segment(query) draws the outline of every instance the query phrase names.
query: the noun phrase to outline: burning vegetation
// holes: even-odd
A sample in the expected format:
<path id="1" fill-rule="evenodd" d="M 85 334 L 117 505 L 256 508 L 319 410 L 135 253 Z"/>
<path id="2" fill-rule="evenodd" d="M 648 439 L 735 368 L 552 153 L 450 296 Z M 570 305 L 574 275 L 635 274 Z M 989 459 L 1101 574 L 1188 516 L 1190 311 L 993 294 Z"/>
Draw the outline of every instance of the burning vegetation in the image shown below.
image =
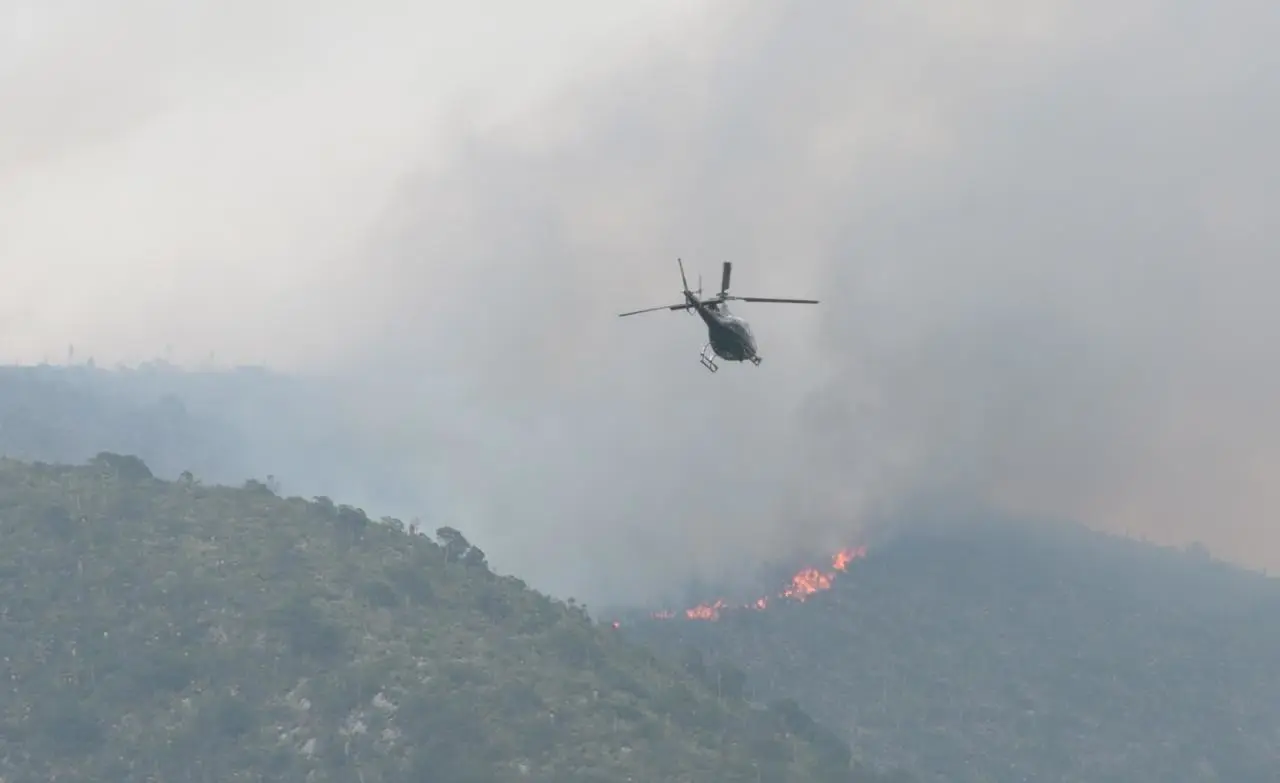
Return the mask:
<path id="1" fill-rule="evenodd" d="M 751 603 L 734 605 L 720 599 L 677 612 L 668 610 L 652 613 L 654 619 L 672 619 L 682 616 L 687 619 L 713 621 L 720 619 L 722 612 L 732 609 L 740 609 L 760 611 L 768 608 L 771 601 L 778 599 L 784 600 L 805 601 L 810 595 L 830 589 L 835 578 L 847 569 L 852 561 L 866 557 L 866 546 L 841 549 L 832 557 L 830 569 L 826 570 L 811 567 L 802 569 L 794 575 L 787 586 L 774 596 L 760 598 Z"/>

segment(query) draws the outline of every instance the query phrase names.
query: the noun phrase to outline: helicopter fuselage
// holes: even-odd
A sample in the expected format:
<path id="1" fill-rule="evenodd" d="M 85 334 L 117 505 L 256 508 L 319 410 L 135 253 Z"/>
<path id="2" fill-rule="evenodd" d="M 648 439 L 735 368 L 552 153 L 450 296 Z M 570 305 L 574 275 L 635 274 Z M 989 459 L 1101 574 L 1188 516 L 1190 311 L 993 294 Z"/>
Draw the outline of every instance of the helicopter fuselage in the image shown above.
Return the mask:
<path id="1" fill-rule="evenodd" d="M 708 304 L 701 303 L 692 295 L 687 298 L 707 326 L 709 343 L 711 348 L 717 356 L 730 361 L 751 361 L 759 365 L 756 340 L 749 325 L 746 320 L 729 312 L 723 302 Z"/>

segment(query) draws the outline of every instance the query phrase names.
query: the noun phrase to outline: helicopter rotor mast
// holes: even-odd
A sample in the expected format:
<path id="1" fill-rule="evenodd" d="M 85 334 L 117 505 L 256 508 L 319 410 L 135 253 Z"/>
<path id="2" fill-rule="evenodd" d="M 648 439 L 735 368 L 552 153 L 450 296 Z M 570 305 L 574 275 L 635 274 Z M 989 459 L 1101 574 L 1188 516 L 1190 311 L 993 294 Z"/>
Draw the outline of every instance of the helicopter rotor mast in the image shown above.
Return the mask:
<path id="1" fill-rule="evenodd" d="M 681 275 L 682 289 L 687 301 L 682 303 L 648 308 L 618 314 L 620 317 L 665 310 L 676 311 L 681 310 L 690 311 L 697 308 L 695 302 L 699 305 L 715 305 L 728 301 L 736 301 L 762 303 L 818 304 L 819 300 L 813 299 L 738 296 L 728 294 L 732 272 L 732 262 L 726 261 L 722 264 L 721 288 L 718 294 L 712 298 L 702 299 L 701 277 L 699 275 L 699 287 L 696 295 L 689 287 L 682 260 L 678 258 L 678 265 Z"/>

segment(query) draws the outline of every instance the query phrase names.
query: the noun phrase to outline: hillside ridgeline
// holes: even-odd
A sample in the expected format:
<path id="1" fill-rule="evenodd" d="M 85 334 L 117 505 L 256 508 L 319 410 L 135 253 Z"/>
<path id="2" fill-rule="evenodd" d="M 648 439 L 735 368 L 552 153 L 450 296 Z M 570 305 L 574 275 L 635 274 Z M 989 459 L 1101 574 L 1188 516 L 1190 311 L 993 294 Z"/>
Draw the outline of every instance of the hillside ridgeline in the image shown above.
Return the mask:
<path id="1" fill-rule="evenodd" d="M 0 460 L 0 651 L 6 674 L 0 704 L 0 777 L 6 780 L 327 781 L 467 783 L 660 781 L 841 782 L 881 780 L 850 761 L 849 749 L 787 701 L 766 710 L 663 661 L 588 618 L 583 608 L 553 600 L 489 569 L 483 553 L 455 530 L 442 528 L 434 541 L 393 520 L 370 521 L 362 511 L 326 500 L 277 497 L 266 484 L 251 481 L 243 488 L 205 486 L 188 473 L 173 482 L 160 480 L 137 458 L 105 453 L 79 467 Z"/>

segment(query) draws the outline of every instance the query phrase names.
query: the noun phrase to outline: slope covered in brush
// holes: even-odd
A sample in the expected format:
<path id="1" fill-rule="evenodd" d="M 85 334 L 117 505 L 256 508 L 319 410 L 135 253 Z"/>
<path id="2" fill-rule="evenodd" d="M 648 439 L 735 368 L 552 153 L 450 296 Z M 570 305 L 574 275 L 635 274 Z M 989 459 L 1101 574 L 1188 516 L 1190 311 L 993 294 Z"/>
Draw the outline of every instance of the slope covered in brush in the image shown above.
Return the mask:
<path id="1" fill-rule="evenodd" d="M 80 781 L 433 781 L 835 781 L 868 780 L 850 768 L 848 749 L 793 708 L 760 710 L 715 690 L 588 619 L 582 608 L 559 603 L 487 568 L 483 552 L 446 527 L 435 542 L 392 521 L 372 522 L 356 509 L 320 499 L 280 498 L 258 482 L 240 489 L 204 486 L 188 474 L 175 483 L 156 479 L 139 459 L 104 453 L 86 466 L 60 466 L 0 460 L 0 607 L 0 779 Z"/>
<path id="2" fill-rule="evenodd" d="M 1196 781 L 1271 782 L 1280 766 L 1280 589 L 1274 580 L 1212 562 L 1202 550 L 1183 553 L 1066 527 L 1026 527 L 992 524 L 922 530 L 901 537 L 872 552 L 804 603 L 780 602 L 768 611 L 727 613 L 717 622 L 651 620 L 627 627 L 628 633 L 669 652 L 681 651 L 695 667 L 722 661 L 741 667 L 762 698 L 792 697 L 819 720 L 842 731 L 856 752 L 880 763 L 904 766 L 923 781 L 965 782 L 1051 780 L 1063 783 Z"/>

